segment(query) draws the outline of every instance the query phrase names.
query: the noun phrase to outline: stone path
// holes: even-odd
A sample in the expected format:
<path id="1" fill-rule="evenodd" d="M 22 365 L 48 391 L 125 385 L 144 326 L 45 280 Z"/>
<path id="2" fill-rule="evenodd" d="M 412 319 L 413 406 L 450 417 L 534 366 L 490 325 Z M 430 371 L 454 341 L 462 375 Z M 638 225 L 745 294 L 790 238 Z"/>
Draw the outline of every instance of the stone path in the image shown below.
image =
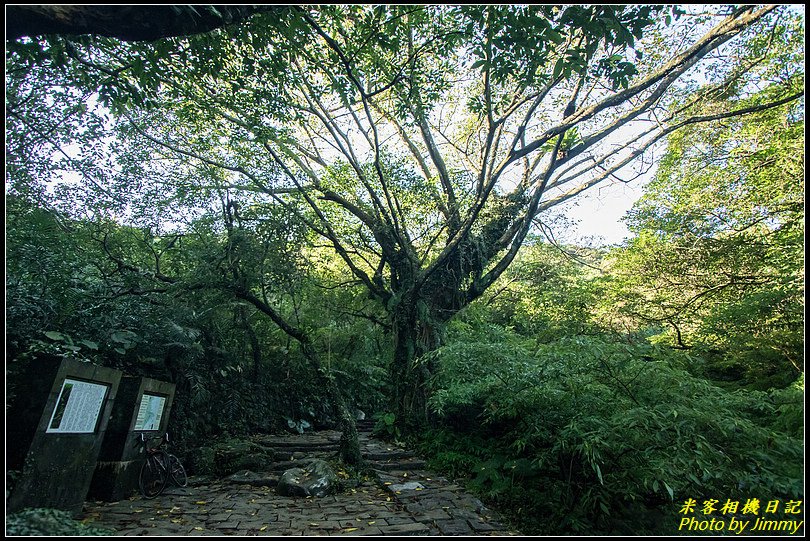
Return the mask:
<path id="1" fill-rule="evenodd" d="M 82 519 L 95 525 L 116 529 L 119 535 L 460 535 L 516 535 L 499 522 L 497 515 L 457 485 L 424 469 L 425 463 L 408 451 L 372 438 L 370 422 L 359 422 L 360 438 L 364 456 L 374 469 L 379 481 L 366 481 L 337 495 L 320 498 L 293 498 L 276 495 L 274 487 L 281 473 L 313 458 L 334 458 L 340 432 L 324 431 L 295 436 L 267 436 L 256 438 L 258 442 L 273 448 L 278 458 L 290 460 L 276 460 L 268 472 L 256 474 L 244 472 L 216 481 L 191 478 L 187 488 L 171 487 L 153 501 L 138 496 L 119 502 L 86 502 Z"/>

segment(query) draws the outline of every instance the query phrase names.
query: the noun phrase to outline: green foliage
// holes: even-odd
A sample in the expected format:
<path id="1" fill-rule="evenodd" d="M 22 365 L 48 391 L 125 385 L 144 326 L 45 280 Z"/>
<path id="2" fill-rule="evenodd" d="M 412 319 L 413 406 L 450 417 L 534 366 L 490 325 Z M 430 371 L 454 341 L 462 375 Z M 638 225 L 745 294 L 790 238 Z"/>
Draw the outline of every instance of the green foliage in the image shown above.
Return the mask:
<path id="1" fill-rule="evenodd" d="M 471 487 L 500 505 L 515 511 L 527 532 L 556 533 L 563 531 L 616 533 L 633 531 L 634 520 L 655 524 L 656 513 L 673 514 L 677 499 L 721 497 L 798 498 L 802 493 L 801 434 L 796 432 L 795 417 L 803 411 L 799 401 L 781 401 L 765 393 L 724 390 L 689 374 L 683 366 L 697 361 L 681 353 L 645 343 L 630 344 L 593 337 L 566 337 L 545 345 L 509 334 L 497 342 L 452 341 L 434 353 L 440 369 L 431 405 L 447 429 L 426 435 L 423 450 L 430 454 L 434 465 L 468 479 Z M 787 413 L 794 419 L 790 428 L 782 421 Z M 674 533 L 660 525 L 649 532 Z"/>
<path id="2" fill-rule="evenodd" d="M 46 508 L 28 509 L 6 516 L 6 536 L 101 536 L 116 535 L 115 531 L 110 529 L 97 527 L 74 520 L 69 512 L 60 510 Z"/>
<path id="3" fill-rule="evenodd" d="M 694 126 L 670 137 L 667 153 L 662 160 L 656 178 L 646 187 L 644 196 L 635 204 L 627 220 L 638 236 L 611 254 L 611 281 L 605 301 L 639 324 L 665 328 L 658 341 L 701 351 L 713 361 L 707 367 L 712 378 L 735 381 L 762 389 L 789 384 L 803 368 L 804 263 L 804 158 L 803 111 L 793 104 L 721 123 Z M 772 88 L 738 101 L 753 105 L 769 98 Z"/>
<path id="4" fill-rule="evenodd" d="M 551 341 L 563 334 L 586 334 L 598 332 L 604 327 L 603 322 L 596 318 L 594 307 L 604 294 L 601 276 L 597 268 L 602 256 L 599 252 L 585 249 L 553 246 L 532 238 L 523 249 L 521 253 L 499 282 L 493 288 L 493 294 L 485 297 L 487 308 L 471 306 L 463 319 L 452 324 L 461 325 L 472 318 L 482 318 L 499 325 L 507 327 L 522 335 L 530 335 L 541 341 Z M 476 326 L 469 330 L 471 336 L 482 330 Z"/>
<path id="5" fill-rule="evenodd" d="M 398 441 L 402 435 L 398 425 L 395 413 L 391 412 L 383 412 L 385 413 L 378 414 L 376 423 L 373 429 L 373 434 L 376 436 L 389 441 Z"/>

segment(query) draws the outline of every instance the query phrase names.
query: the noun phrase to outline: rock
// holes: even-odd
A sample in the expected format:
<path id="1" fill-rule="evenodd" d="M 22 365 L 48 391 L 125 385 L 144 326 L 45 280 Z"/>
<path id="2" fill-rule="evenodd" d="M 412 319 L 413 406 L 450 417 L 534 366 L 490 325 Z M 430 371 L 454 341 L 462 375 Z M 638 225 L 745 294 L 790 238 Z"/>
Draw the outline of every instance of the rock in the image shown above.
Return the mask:
<path id="1" fill-rule="evenodd" d="M 366 415 L 363 411 L 358 409 L 356 415 L 356 420 L 358 421 L 362 421 L 366 419 Z"/>
<path id="2" fill-rule="evenodd" d="M 277 486 L 277 494 L 284 496 L 309 496 L 308 489 L 304 486 L 306 474 L 306 470 L 299 468 L 293 468 L 285 471 L 282 475 Z"/>
<path id="3" fill-rule="evenodd" d="M 336 475 L 328 463 L 322 460 L 313 460 L 305 469 L 299 468 L 288 469 L 282 475 L 278 482 L 277 493 L 283 496 L 310 496 L 321 497 L 333 493 L 336 489 L 338 480 Z"/>

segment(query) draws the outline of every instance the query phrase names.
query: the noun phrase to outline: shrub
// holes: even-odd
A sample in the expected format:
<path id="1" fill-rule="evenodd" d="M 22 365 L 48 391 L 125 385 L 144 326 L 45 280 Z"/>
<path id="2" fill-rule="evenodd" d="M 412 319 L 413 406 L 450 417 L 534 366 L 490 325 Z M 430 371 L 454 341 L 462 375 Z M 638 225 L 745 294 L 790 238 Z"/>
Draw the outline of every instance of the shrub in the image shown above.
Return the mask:
<path id="1" fill-rule="evenodd" d="M 802 499 L 802 441 L 795 420 L 801 417 L 801 402 L 785 392 L 773 394 L 755 391 L 727 391 L 688 373 L 685 366 L 698 361 L 686 354 L 644 343 L 632 345 L 593 337 L 573 337 L 542 345 L 513 336 L 503 336 L 497 343 L 457 341 L 435 351 L 433 357 L 439 368 L 431 404 L 445 429 L 427 434 L 423 447 L 434 463 L 455 475 L 466 473 L 472 489 L 514 511 L 526 532 L 551 533 L 569 532 L 638 533 L 648 518 L 652 534 L 674 533 L 678 520 L 659 520 L 662 514 L 672 514 L 685 499 Z"/>
<path id="2" fill-rule="evenodd" d="M 34 509 L 27 509 L 7 516 L 6 523 L 6 536 L 91 536 L 116 535 L 115 531 L 110 529 L 91 526 L 78 521 L 74 520 L 69 512 L 60 510 L 45 508 L 38 508 Z"/>

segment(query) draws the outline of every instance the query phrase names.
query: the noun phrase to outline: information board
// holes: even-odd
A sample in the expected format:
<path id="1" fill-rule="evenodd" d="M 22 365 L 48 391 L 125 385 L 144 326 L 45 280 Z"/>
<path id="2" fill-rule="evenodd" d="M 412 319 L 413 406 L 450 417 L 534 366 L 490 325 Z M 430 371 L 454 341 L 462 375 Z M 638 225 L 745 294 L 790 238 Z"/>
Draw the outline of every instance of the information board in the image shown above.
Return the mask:
<path id="1" fill-rule="evenodd" d="M 61 391 L 46 431 L 48 433 L 91 433 L 95 432 L 98 420 L 108 389 L 108 385 L 93 383 L 65 378 Z"/>
<path id="2" fill-rule="evenodd" d="M 154 431 L 159 430 L 162 416 L 166 400 L 166 396 L 161 396 L 144 393 L 141 400 L 140 405 L 135 424 L 135 430 L 146 431 Z"/>

